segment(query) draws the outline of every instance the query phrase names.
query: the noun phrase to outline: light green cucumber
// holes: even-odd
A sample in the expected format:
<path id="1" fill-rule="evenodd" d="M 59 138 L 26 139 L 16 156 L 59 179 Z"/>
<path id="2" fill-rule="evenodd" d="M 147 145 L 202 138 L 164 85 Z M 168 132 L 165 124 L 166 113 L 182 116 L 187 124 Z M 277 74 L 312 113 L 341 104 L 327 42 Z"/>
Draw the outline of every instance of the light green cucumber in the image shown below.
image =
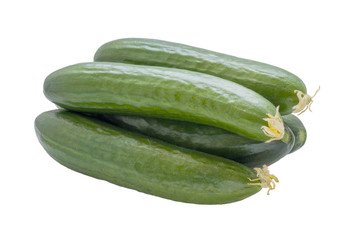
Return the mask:
<path id="1" fill-rule="evenodd" d="M 294 106 L 298 104 L 299 100 L 295 91 L 296 90 L 307 93 L 306 87 L 302 80 L 295 75 L 283 69 L 268 64 L 236 57 L 208 50 L 177 43 L 153 39 L 135 38 L 127 38 L 109 42 L 101 46 L 95 54 L 94 61 L 121 62 L 135 64 L 170 67 L 194 71 L 209 74 L 235 82 L 253 90 L 266 98 L 276 106 L 280 105 L 280 112 L 284 115 L 291 113 Z"/>
<path id="2" fill-rule="evenodd" d="M 187 121 L 218 127 L 245 137 L 261 141 L 266 141 L 277 138 L 265 134 L 261 126 L 268 127 L 267 119 L 267 113 L 280 119 L 275 106 L 259 94 L 236 83 L 213 76 L 196 72 L 178 69 L 117 63 L 97 62 L 77 64 L 63 68 L 54 72 L 47 77 L 44 83 L 44 93 L 48 99 L 63 108 L 70 110 L 84 112 L 129 114 Z M 283 137 L 283 131 L 280 131 L 280 137 Z"/>
<path id="3" fill-rule="evenodd" d="M 260 186 L 250 185 L 251 179 L 256 177 L 256 172 L 234 161 L 192 150 L 177 147 L 139 134 L 124 130 L 100 120 L 64 110 L 54 110 L 40 114 L 35 121 L 35 128 L 38 139 L 49 155 L 61 164 L 75 171 L 131 189 L 169 199 L 183 202 L 203 204 L 221 204 L 239 201 L 252 195 L 261 190 Z"/>

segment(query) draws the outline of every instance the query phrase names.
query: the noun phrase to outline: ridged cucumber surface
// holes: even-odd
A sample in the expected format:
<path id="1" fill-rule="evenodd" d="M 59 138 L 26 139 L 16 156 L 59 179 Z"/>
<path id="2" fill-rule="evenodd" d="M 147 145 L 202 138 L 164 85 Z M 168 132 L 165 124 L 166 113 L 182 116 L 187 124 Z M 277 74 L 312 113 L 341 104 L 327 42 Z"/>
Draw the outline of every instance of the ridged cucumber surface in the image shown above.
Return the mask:
<path id="1" fill-rule="evenodd" d="M 289 126 L 293 133 L 295 137 L 295 142 L 293 147 L 290 153 L 292 153 L 296 151 L 302 147 L 305 143 L 307 138 L 307 132 L 305 127 L 301 120 L 296 116 L 291 114 L 292 115 L 288 115 L 282 116 L 284 122 Z"/>
<path id="2" fill-rule="evenodd" d="M 231 159 L 251 168 L 262 167 L 264 164 L 268 166 L 279 160 L 291 151 L 295 141 L 294 135 L 287 125 L 285 129 L 286 131 L 285 137 L 281 140 L 267 143 L 247 138 L 241 136 L 216 127 L 188 122 L 183 121 L 145 117 L 114 114 L 99 114 L 98 118 L 111 123 L 124 129 L 142 134 L 151 137 L 182 147 L 192 149 L 203 152 L 226 158 Z"/>
<path id="3" fill-rule="evenodd" d="M 262 119 L 267 118 L 267 114 L 276 115 L 276 108 L 272 103 L 257 93 L 236 83 L 213 76 L 196 72 L 178 69 L 117 63 L 97 62 L 77 64 L 63 68 L 49 75 L 44 82 L 44 93 L 49 100 L 66 109 L 85 112 L 130 114 L 144 116 L 183 120 L 218 127 L 245 137 L 261 141 L 272 139 L 261 130 L 262 126 L 267 126 L 267 122 Z"/>
<path id="4" fill-rule="evenodd" d="M 283 69 L 268 64 L 236 57 L 208 50 L 172 42 L 151 39 L 137 38 L 127 38 L 109 42 L 101 46 L 97 51 L 94 57 L 94 61 L 119 62 L 146 65 L 169 67 L 191 70 L 212 75 L 229 80 L 233 81 L 257 92 L 269 100 L 276 106 L 280 105 L 280 112 L 284 115 L 293 112 L 293 107 L 299 103 L 297 95 L 294 91 L 298 90 L 304 93 L 308 92 L 302 80 L 295 75 Z"/>
<path id="5" fill-rule="evenodd" d="M 249 185 L 251 179 L 256 177 L 256 173 L 243 165 L 230 160 L 192 150 L 181 148 L 149 138 L 145 136 L 125 130 L 94 118 L 63 110 L 53 110 L 39 115 L 35 121 L 35 128 L 37 136 L 41 144 L 48 153 L 52 157 L 61 164 L 75 171 L 125 187 L 172 200 L 191 203 L 208 204 L 221 204 L 239 201 L 256 193 L 261 190 L 260 186 Z"/>

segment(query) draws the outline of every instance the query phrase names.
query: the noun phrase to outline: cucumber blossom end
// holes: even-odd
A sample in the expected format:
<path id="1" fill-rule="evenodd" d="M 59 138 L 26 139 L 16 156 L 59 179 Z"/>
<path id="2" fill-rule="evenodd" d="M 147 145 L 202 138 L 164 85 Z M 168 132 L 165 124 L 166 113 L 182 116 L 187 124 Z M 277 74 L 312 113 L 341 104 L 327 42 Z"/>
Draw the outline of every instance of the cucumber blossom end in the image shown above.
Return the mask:
<path id="1" fill-rule="evenodd" d="M 279 106 L 277 106 L 276 110 L 276 114 L 277 115 L 273 116 L 268 113 L 267 112 L 267 116 L 270 118 L 263 118 L 263 120 L 268 122 L 268 127 L 266 126 L 262 126 L 261 128 L 263 132 L 266 136 L 271 137 L 272 138 L 268 140 L 265 142 L 270 142 L 276 140 L 281 140 L 283 137 L 285 132 L 285 128 L 282 120 L 279 114 Z"/>
<path id="2" fill-rule="evenodd" d="M 247 183 L 250 185 L 257 185 L 263 188 L 269 188 L 267 195 L 269 195 L 270 190 L 274 190 L 276 185 L 274 184 L 279 182 L 278 178 L 274 175 L 269 173 L 268 166 L 264 164 L 262 167 L 263 168 L 254 168 L 254 169 L 257 173 L 257 178 L 253 179 L 251 179 L 249 178 L 250 181 L 256 181 L 260 180 L 262 182 L 258 183 Z"/>
<path id="3" fill-rule="evenodd" d="M 296 93 L 299 100 L 299 103 L 293 107 L 293 113 L 298 113 L 298 115 L 302 114 L 304 112 L 308 109 L 311 111 L 311 106 L 313 102 L 313 99 L 316 95 L 320 89 L 320 86 L 316 91 L 314 95 L 311 97 L 310 95 L 306 94 L 301 91 L 297 90 L 294 91 L 294 93 Z"/>

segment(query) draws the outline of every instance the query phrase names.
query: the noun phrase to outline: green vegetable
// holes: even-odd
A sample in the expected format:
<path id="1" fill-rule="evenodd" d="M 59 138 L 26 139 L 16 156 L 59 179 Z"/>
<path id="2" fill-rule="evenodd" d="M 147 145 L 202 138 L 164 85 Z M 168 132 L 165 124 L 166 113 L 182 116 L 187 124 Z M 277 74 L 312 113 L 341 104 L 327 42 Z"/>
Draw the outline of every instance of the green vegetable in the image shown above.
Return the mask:
<path id="1" fill-rule="evenodd" d="M 82 63 L 66 67 L 51 74 L 46 78 L 44 85 L 44 92 L 47 98 L 56 104 L 66 109 L 85 112 L 104 113 L 117 113 L 183 120 L 218 127 L 245 137 L 261 141 L 280 140 L 284 135 L 284 126 L 277 109 L 265 98 L 253 91 L 233 82 L 209 75 L 185 70 L 148 66 L 114 63 L 92 62 L 94 63 Z"/>
<path id="2" fill-rule="evenodd" d="M 260 182 L 251 182 L 248 178 L 256 178 L 256 173 L 243 165 L 230 160 L 192 150 L 181 148 L 135 133 L 125 130 L 94 118 L 63 110 L 55 110 L 40 114 L 35 121 L 35 128 L 37 136 L 41 144 L 48 153 L 52 157 L 61 164 L 75 171 L 125 187 L 161 197 L 184 202 L 206 204 L 220 204 L 234 202 L 250 196 L 261 190 Z"/>
<path id="3" fill-rule="evenodd" d="M 305 143 L 306 142 L 307 134 L 305 127 L 298 117 L 297 117 L 293 115 L 287 115 L 282 117 L 285 124 L 289 126 L 293 133 L 295 137 L 295 142 L 293 147 L 290 153 L 292 153 L 296 151 L 302 147 Z"/>
<path id="4" fill-rule="evenodd" d="M 269 165 L 279 160 L 291 151 L 295 141 L 292 131 L 286 126 L 286 132 L 285 137 L 281 140 L 267 143 L 243 137 L 225 130 L 211 126 L 175 120 L 153 118 L 149 117 L 143 117 L 114 114 L 102 114 L 97 116 L 98 118 L 116 125 L 124 129 L 142 134 L 151 137 L 182 147 L 192 149 L 203 152 L 226 158 L 239 162 L 251 168 L 264 166 L 264 164 Z"/>
<path id="5" fill-rule="evenodd" d="M 109 42 L 100 47 L 97 51 L 94 57 L 94 61 L 118 62 L 178 68 L 209 74 L 235 82 L 253 90 L 266 98 L 276 106 L 280 106 L 280 111 L 283 115 L 303 110 L 310 102 L 310 97 L 306 94 L 307 92 L 305 85 L 300 78 L 289 72 L 280 68 L 271 65 L 227 55 L 199 48 L 176 43 L 158 40 L 137 38 L 128 38 Z M 302 102 L 299 106 L 299 99 L 297 95 L 303 96 Z M 293 108 L 298 105 L 297 109 Z"/>

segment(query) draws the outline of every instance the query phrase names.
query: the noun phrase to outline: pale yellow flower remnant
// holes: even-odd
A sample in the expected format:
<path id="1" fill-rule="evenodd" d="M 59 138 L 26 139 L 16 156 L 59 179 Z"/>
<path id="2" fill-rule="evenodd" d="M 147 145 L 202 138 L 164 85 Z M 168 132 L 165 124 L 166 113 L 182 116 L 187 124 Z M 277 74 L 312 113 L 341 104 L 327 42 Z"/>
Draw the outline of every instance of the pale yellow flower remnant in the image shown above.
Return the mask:
<path id="1" fill-rule="evenodd" d="M 284 125 L 282 119 L 280 118 L 279 111 L 279 105 L 276 109 L 276 114 L 277 115 L 273 116 L 268 113 L 267 114 L 269 118 L 264 118 L 262 119 L 268 122 L 268 127 L 266 126 L 262 126 L 261 128 L 265 135 L 270 137 L 272 138 L 265 142 L 270 142 L 274 140 L 279 140 L 283 138 L 285 131 Z"/>
<path id="2" fill-rule="evenodd" d="M 262 187 L 263 188 L 269 188 L 267 195 L 269 195 L 270 190 L 274 190 L 276 185 L 274 184 L 279 182 L 278 178 L 269 172 L 267 165 L 263 165 L 263 167 L 261 168 L 254 168 L 254 169 L 257 173 L 257 177 L 259 178 L 253 179 L 247 178 L 251 181 L 256 181 L 260 180 L 262 182 L 258 183 L 247 183 L 250 185 L 258 185 Z"/>
<path id="3" fill-rule="evenodd" d="M 312 97 L 307 94 L 306 94 L 301 91 L 297 90 L 293 91 L 296 93 L 299 100 L 299 103 L 292 108 L 294 109 L 293 113 L 299 113 L 298 115 L 302 114 L 304 112 L 308 109 L 311 111 L 311 108 L 310 108 L 313 102 L 313 99 L 317 93 L 320 89 L 320 86 L 318 89 Z"/>

